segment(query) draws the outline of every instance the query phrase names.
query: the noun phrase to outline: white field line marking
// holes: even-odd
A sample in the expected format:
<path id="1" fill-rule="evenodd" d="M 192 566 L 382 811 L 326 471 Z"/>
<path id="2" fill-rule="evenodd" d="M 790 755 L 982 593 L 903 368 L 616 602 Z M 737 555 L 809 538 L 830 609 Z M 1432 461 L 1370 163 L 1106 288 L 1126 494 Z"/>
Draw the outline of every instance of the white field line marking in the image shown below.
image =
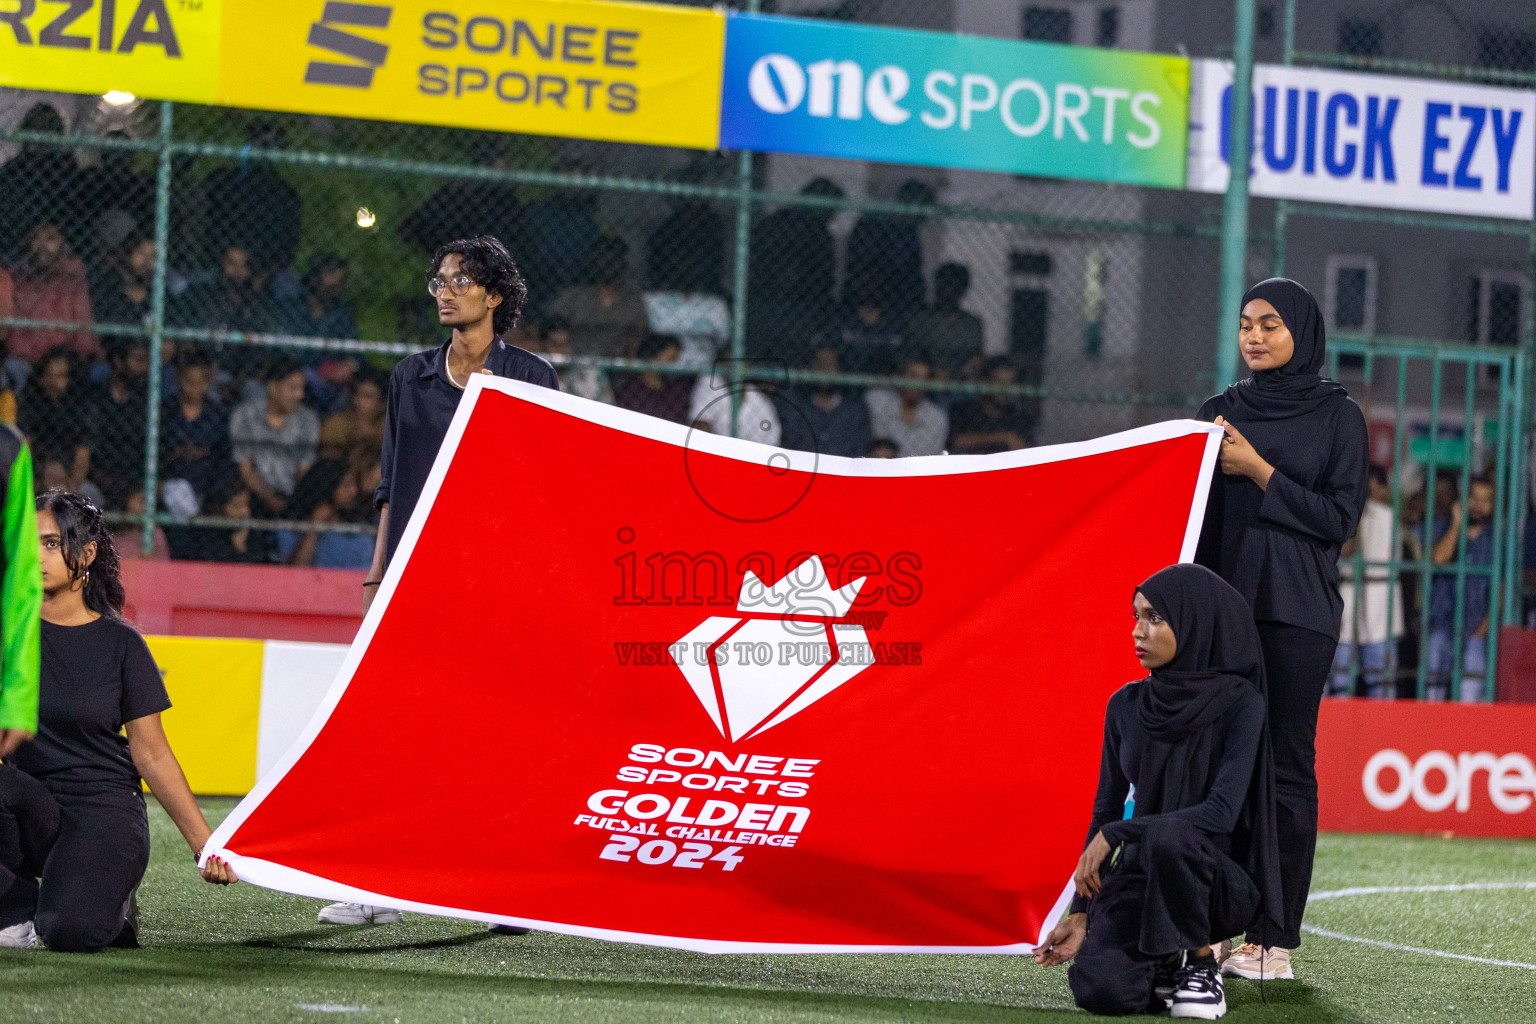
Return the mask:
<path id="1" fill-rule="evenodd" d="M 1501 882 L 1469 883 L 1411 886 L 1381 886 L 1355 887 L 1312 893 L 1309 897 L 1309 902 L 1350 896 L 1401 893 L 1457 892 L 1483 890 L 1536 889 L 1536 880 L 1522 882 Z"/>
<path id="2" fill-rule="evenodd" d="M 1496 882 L 1492 883 L 1471 883 L 1413 886 L 1386 886 L 1354 887 L 1310 894 L 1309 901 L 1334 899 L 1348 896 L 1405 893 L 1428 893 L 1519 889 L 1524 890 L 1536 889 L 1536 882 Z M 1324 937 L 1387 949 L 1495 966 L 1502 966 L 1536 971 L 1536 964 L 1486 958 L 1348 935 L 1308 924 L 1301 924 L 1302 931 Z"/>
<path id="3" fill-rule="evenodd" d="M 311 1012 L 330 1013 L 348 1013 L 365 1011 L 367 1007 L 363 1006 L 327 1003 L 320 1003 L 316 1004 L 294 1004 L 297 1009 Z"/>

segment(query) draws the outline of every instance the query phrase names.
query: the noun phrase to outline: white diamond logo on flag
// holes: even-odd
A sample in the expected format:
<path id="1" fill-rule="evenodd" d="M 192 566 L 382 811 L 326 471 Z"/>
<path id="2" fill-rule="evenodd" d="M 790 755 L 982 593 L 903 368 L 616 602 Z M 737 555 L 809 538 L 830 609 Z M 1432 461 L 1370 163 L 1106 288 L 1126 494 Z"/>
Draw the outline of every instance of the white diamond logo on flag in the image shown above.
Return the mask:
<path id="1" fill-rule="evenodd" d="M 844 621 L 866 577 L 860 577 L 840 589 L 833 589 L 820 559 L 814 555 L 788 571 L 771 587 L 766 587 L 750 569 L 745 573 L 736 609 L 745 616 L 711 616 L 680 640 L 687 647 L 680 663 L 682 673 L 722 735 L 732 742 L 751 738 L 797 714 L 868 667 L 868 663 L 852 663 L 845 648 L 851 645 L 869 646 L 863 627 Z M 737 654 L 750 649 L 760 651 L 765 644 L 772 653 L 766 665 Z M 818 657 L 802 658 L 800 651 L 817 651 Z M 717 650 L 729 644 L 719 657 L 726 663 L 717 663 Z M 825 642 L 824 652 L 814 646 Z"/>

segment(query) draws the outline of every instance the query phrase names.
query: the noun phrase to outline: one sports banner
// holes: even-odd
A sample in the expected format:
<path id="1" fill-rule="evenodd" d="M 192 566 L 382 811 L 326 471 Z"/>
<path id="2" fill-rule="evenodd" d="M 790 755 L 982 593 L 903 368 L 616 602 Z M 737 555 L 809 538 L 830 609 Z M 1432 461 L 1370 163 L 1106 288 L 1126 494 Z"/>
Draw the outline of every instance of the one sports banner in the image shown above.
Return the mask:
<path id="1" fill-rule="evenodd" d="M 1183 188 L 1190 64 L 1184 57 L 839 23 L 826 20 L 735 14 L 727 20 L 720 142 L 724 147 Z"/>
<path id="2" fill-rule="evenodd" d="M 1220 432 L 1210 424 L 1171 421 L 1088 442 L 993 455 L 857 460 L 779 449 L 700 431 L 518 382 L 473 377 L 401 545 L 339 676 L 300 740 L 219 828 L 204 851 L 227 857 L 244 880 L 295 893 L 587 936 L 716 952 L 1028 952 L 1060 910 L 1089 819 L 1107 697 L 1141 672 L 1132 655 L 1130 600 L 1139 580 L 1193 553 Z"/>

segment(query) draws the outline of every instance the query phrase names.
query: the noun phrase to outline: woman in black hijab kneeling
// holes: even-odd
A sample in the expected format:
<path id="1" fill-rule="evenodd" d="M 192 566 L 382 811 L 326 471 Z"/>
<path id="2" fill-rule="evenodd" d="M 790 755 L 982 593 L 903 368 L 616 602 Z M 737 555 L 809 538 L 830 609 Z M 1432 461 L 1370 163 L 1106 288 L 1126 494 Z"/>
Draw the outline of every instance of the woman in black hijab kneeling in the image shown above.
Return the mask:
<path id="1" fill-rule="evenodd" d="M 1284 912 L 1281 929 L 1262 944 L 1253 934 L 1223 965 L 1224 974 L 1252 978 L 1293 978 L 1289 951 L 1300 945 L 1300 926 L 1310 886 L 1318 819 L 1315 745 L 1319 706 L 1337 645 L 1343 609 L 1337 569 L 1341 546 L 1355 533 L 1368 494 L 1369 450 L 1365 419 L 1342 385 L 1320 375 L 1327 349 L 1321 311 L 1308 291 L 1292 280 L 1270 279 L 1253 286 L 1244 297 L 1238 340 L 1251 375 L 1205 403 L 1196 417 L 1226 428 L 1195 562 L 1217 571 L 1252 607 L 1263 651 L 1268 685 L 1268 727 L 1274 758 Z"/>
<path id="2" fill-rule="evenodd" d="M 1175 1018 L 1217 1019 L 1226 1012 L 1223 984 L 1211 944 L 1244 929 L 1266 936 L 1276 927 L 1281 911 L 1271 758 L 1265 728 L 1265 676 L 1259 640 L 1248 606 L 1235 590 L 1204 567 L 1176 564 L 1141 583 L 1134 597 L 1136 654 L 1149 677 L 1124 686 L 1111 697 L 1106 711 L 1100 774 L 1087 841 L 1074 878 L 1077 894 L 1069 911 L 1035 955 L 1047 967 L 1074 959 L 1068 978 L 1077 1005 L 1091 1012 L 1112 1015 L 1170 1011 Z M 1122 816 L 1132 784 L 1135 788 L 1132 817 Z"/>

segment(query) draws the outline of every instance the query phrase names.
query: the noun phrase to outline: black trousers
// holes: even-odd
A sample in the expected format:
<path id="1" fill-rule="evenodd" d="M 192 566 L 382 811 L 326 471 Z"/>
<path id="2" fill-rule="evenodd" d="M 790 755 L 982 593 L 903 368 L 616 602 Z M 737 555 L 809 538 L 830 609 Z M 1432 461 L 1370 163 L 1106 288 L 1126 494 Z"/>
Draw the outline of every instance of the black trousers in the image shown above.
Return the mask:
<path id="1" fill-rule="evenodd" d="M 125 927 L 124 908 L 147 869 L 150 846 L 147 815 L 142 793 L 119 787 L 58 785 L 52 788 L 8 765 L 0 765 L 0 928 L 33 920 L 41 941 L 51 950 L 66 952 L 98 952 L 110 946 L 137 946 L 137 936 Z"/>
<path id="2" fill-rule="evenodd" d="M 1283 906 L 1283 930 L 1280 936 L 1266 936 L 1269 945 L 1294 949 L 1301 944 L 1300 927 L 1310 887 L 1317 836 L 1318 807 L 1316 765 L 1316 735 L 1320 703 L 1338 642 L 1314 630 L 1263 620 L 1257 624 L 1265 662 L 1268 691 L 1268 726 L 1275 768 L 1276 818 Z"/>
<path id="3" fill-rule="evenodd" d="M 1086 938 L 1068 969 L 1069 984 L 1078 1006 L 1094 1014 L 1119 1015 L 1164 1011 L 1161 1001 L 1154 1003 L 1154 976 L 1159 963 L 1175 952 L 1198 949 L 1243 930 L 1258 909 L 1259 893 L 1244 870 L 1195 827 L 1175 820 L 1150 826 L 1139 842 L 1123 845 L 1112 863 L 1101 869 L 1101 890 L 1088 904 Z"/>

